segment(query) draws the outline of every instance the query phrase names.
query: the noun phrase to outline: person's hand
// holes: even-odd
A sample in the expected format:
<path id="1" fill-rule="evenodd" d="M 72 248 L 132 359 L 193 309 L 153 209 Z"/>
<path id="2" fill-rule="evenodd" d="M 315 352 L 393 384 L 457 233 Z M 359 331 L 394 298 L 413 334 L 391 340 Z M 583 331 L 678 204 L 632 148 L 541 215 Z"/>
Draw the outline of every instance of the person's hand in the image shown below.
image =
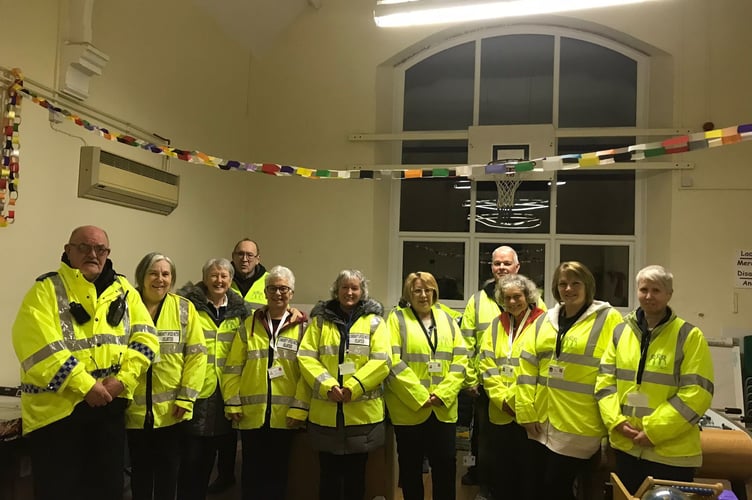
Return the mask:
<path id="1" fill-rule="evenodd" d="M 647 447 L 652 447 L 654 446 L 652 442 L 650 440 L 645 433 L 644 429 L 643 431 L 639 431 L 639 433 L 633 438 L 633 442 L 638 445 L 640 446 Z"/>
<path id="2" fill-rule="evenodd" d="M 509 406 L 509 404 L 505 401 L 504 400 L 502 407 L 503 411 L 512 416 L 512 417 L 516 416 L 516 414 L 513 408 Z"/>
<path id="3" fill-rule="evenodd" d="M 534 436 L 536 436 L 542 433 L 542 428 L 539 422 L 530 422 L 532 423 L 528 423 L 522 424 L 525 429 L 529 435 Z"/>
<path id="4" fill-rule="evenodd" d="M 227 419 L 237 423 L 238 422 L 242 419 L 243 415 L 242 413 L 226 413 L 225 415 Z"/>
<path id="5" fill-rule="evenodd" d="M 290 317 L 290 321 L 294 322 L 298 320 L 304 316 L 304 314 L 298 309 L 290 306 L 289 310 L 291 315 Z"/>
<path id="6" fill-rule="evenodd" d="M 631 426 L 628 421 L 624 421 L 619 424 L 615 427 L 615 430 L 623 435 L 629 439 L 633 439 L 637 437 L 640 431 Z"/>
<path id="7" fill-rule="evenodd" d="M 343 397 L 342 401 L 346 403 L 351 401 L 352 397 L 352 393 L 350 389 L 348 388 L 343 388 L 341 389 L 343 396 Z"/>
<path id="8" fill-rule="evenodd" d="M 329 400 L 335 402 L 344 402 L 344 396 L 342 388 L 338 386 L 334 386 L 327 394 Z"/>
<path id="9" fill-rule="evenodd" d="M 122 393 L 124 389 L 124 385 L 121 381 L 114 377 L 108 377 L 102 380 L 103 385 L 110 395 L 112 399 L 116 398 Z"/>
<path id="10" fill-rule="evenodd" d="M 186 409 L 176 405 L 173 406 L 172 415 L 178 420 L 182 420 L 187 410 Z"/>
<path id="11" fill-rule="evenodd" d="M 477 398 L 479 395 L 479 385 L 475 385 L 475 386 L 468 387 L 464 389 L 464 392 L 469 396 L 473 398 Z"/>
<path id="12" fill-rule="evenodd" d="M 296 419 L 291 417 L 286 417 L 286 424 L 287 428 L 293 429 L 300 428 L 304 427 L 305 423 L 305 421 Z"/>
<path id="13" fill-rule="evenodd" d="M 432 406 L 432 400 L 430 395 L 428 399 L 422 406 L 422 408 L 428 408 Z"/>
<path id="14" fill-rule="evenodd" d="M 435 394 L 431 394 L 429 400 L 432 406 L 444 406 L 444 404 L 442 400 L 437 396 Z"/>
<path id="15" fill-rule="evenodd" d="M 99 407 L 104 406 L 111 402 L 113 398 L 105 387 L 101 381 L 97 381 L 87 394 L 86 394 L 84 399 L 90 407 Z"/>

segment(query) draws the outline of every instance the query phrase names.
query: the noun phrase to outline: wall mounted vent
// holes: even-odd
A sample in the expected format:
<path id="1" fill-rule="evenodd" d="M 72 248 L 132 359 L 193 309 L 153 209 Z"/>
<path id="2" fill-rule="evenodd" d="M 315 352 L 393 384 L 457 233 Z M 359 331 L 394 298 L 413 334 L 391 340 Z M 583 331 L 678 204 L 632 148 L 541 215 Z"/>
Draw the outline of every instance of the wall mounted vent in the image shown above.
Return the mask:
<path id="1" fill-rule="evenodd" d="M 81 148 L 80 159 L 78 193 L 79 198 L 86 198 L 166 215 L 172 212 L 178 206 L 179 190 L 179 176 L 102 150 L 97 147 L 85 146 Z"/>

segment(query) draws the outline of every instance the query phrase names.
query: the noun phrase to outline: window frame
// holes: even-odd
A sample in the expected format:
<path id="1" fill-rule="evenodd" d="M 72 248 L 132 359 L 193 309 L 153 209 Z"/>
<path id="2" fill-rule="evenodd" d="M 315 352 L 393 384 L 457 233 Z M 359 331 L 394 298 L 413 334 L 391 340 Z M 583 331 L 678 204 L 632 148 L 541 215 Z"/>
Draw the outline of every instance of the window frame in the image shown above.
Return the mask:
<path id="1" fill-rule="evenodd" d="M 451 242 L 465 242 L 465 259 L 464 300 L 441 301 L 451 307 L 461 311 L 469 297 L 483 284 L 477 282 L 477 258 L 481 243 L 534 244 L 543 244 L 545 249 L 545 303 L 551 305 L 554 299 L 549 286 L 555 269 L 559 262 L 560 246 L 569 244 L 586 245 L 628 245 L 630 277 L 645 264 L 644 238 L 646 231 L 646 218 L 644 208 L 647 190 L 645 173 L 635 169 L 635 230 L 634 235 L 556 234 L 556 174 L 551 186 L 550 206 L 551 226 L 549 232 L 540 234 L 475 233 L 476 181 L 471 182 L 469 231 L 465 233 L 449 232 L 403 232 L 398 229 L 390 232 L 387 288 L 387 303 L 396 304 L 400 297 L 402 285 L 402 250 L 404 241 Z M 534 34 L 554 36 L 553 126 L 556 131 L 568 129 L 558 129 L 559 107 L 559 63 L 562 37 L 573 38 L 605 47 L 636 61 L 637 65 L 636 87 L 637 91 L 635 124 L 638 129 L 647 125 L 647 106 L 649 91 L 649 58 L 646 54 L 600 35 L 564 27 L 522 24 L 467 33 L 428 46 L 423 50 L 394 66 L 392 129 L 397 132 L 402 131 L 405 72 L 408 68 L 448 48 L 470 42 L 475 42 L 475 70 L 473 112 L 473 126 L 478 126 L 480 98 L 480 66 L 482 39 L 507 35 Z M 390 189 L 390 218 L 399 225 L 401 180 L 392 178 Z M 628 279 L 628 307 L 619 309 L 623 314 L 635 308 L 634 286 L 633 279 Z M 402 141 L 393 141 L 390 152 L 394 159 L 402 158 Z M 599 128 L 592 128 L 592 137 L 599 136 Z"/>

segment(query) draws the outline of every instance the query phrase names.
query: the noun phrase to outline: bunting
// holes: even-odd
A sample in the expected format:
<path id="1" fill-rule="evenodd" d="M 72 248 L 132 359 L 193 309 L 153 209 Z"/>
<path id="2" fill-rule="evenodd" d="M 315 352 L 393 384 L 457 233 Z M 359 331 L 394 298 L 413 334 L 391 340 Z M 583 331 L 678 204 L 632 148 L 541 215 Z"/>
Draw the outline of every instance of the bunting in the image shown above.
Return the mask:
<path id="1" fill-rule="evenodd" d="M 403 169 L 375 170 L 345 170 L 317 169 L 299 166 L 269 163 L 251 163 L 218 157 L 196 150 L 189 150 L 156 144 L 100 126 L 56 105 L 26 88 L 19 70 L 13 70 L 14 81 L 8 88 L 8 102 L 3 113 L 3 164 L 0 170 L 0 228 L 15 221 L 15 206 L 18 195 L 20 106 L 22 97 L 28 97 L 33 103 L 56 113 L 75 124 L 105 139 L 147 151 L 152 153 L 224 170 L 236 170 L 278 176 L 295 176 L 310 179 L 365 179 L 398 178 L 403 179 L 473 177 L 479 174 L 494 175 L 533 171 L 554 171 L 575 168 L 591 168 L 614 165 L 617 169 L 619 163 L 631 163 L 670 154 L 683 153 L 735 144 L 752 139 L 752 123 L 669 138 L 660 142 L 633 145 L 622 148 L 576 154 L 568 154 L 521 161 L 492 162 L 486 165 L 465 165 L 430 168 L 422 168 L 418 165 Z"/>
<path id="2" fill-rule="evenodd" d="M 18 197 L 20 142 L 19 133 L 21 118 L 21 104 L 22 96 L 18 93 L 17 89 L 23 86 L 23 78 L 19 69 L 12 69 L 12 75 L 15 82 L 7 89 L 7 102 L 3 111 L 2 126 L 2 164 L 0 168 L 0 227 L 5 227 L 15 221 L 15 208 Z"/>

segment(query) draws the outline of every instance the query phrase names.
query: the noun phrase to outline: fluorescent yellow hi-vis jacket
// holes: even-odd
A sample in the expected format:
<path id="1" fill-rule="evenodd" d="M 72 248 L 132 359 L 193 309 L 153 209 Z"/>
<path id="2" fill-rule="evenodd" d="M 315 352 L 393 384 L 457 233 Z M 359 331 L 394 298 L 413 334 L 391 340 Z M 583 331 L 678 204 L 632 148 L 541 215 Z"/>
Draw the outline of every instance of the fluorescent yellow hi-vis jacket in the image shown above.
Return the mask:
<path id="1" fill-rule="evenodd" d="M 13 346 L 21 365 L 21 404 L 24 435 L 71 415 L 75 406 L 81 402 L 97 381 L 109 377 L 116 377 L 125 387 L 120 397 L 130 398 L 139 378 L 146 370 L 158 352 L 159 346 L 152 321 L 137 292 L 123 276 L 116 276 L 108 259 L 99 279 L 112 278 L 111 284 L 98 296 L 95 284 L 88 281 L 80 272 L 63 262 L 57 272 L 41 276 L 24 298 L 12 329 Z M 111 305 L 124 299 L 125 313 L 117 324 L 110 325 L 107 318 Z M 72 306 L 81 321 L 82 308 L 89 319 L 78 323 L 71 312 Z"/>
<path id="2" fill-rule="evenodd" d="M 482 383 L 478 370 L 478 365 L 480 353 L 480 347 L 482 343 L 484 334 L 493 320 L 503 311 L 503 306 L 495 301 L 494 294 L 496 285 L 495 281 L 489 281 L 483 288 L 472 295 L 465 308 L 461 323 L 461 330 L 469 350 L 470 364 L 464 387 L 471 387 Z M 548 310 L 543 301 L 539 299 L 537 306 L 544 311 Z"/>
<path id="3" fill-rule="evenodd" d="M 286 429 L 286 416 L 303 421 L 307 419 L 310 400 L 310 388 L 301 377 L 297 356 L 300 343 L 307 324 L 305 315 L 292 322 L 290 311 L 277 333 L 267 317 L 267 308 L 255 310 L 251 317 L 247 318 L 232 344 L 222 380 L 222 390 L 226 413 L 241 413 L 243 418 L 234 426 L 240 429 L 257 429 L 264 425 L 267 412 L 271 411 L 270 424 L 271 428 Z"/>
<path id="4" fill-rule="evenodd" d="M 603 420 L 609 431 L 610 442 L 613 447 L 636 457 L 673 466 L 698 467 L 703 463 L 698 422 L 710 406 L 714 390 L 712 357 L 703 333 L 696 327 L 679 318 L 672 312 L 668 321 L 657 326 L 650 334 L 641 381 L 638 386 L 637 379 L 641 357 L 641 343 L 642 333 L 638 318 L 643 314 L 639 309 L 626 316 L 625 323 L 615 328 L 613 338 L 603 356 L 596 386 L 596 395 Z M 614 428 L 625 420 L 636 429 L 643 430 L 654 446 L 641 448 Z"/>
<path id="5" fill-rule="evenodd" d="M 426 421 L 433 412 L 439 421 L 453 424 L 457 419 L 457 395 L 463 384 L 468 361 L 465 342 L 454 319 L 436 304 L 431 308 L 435 329 L 427 333 L 411 307 L 397 308 L 389 314 L 388 325 L 391 336 L 391 369 L 386 382 L 385 398 L 391 421 L 396 425 L 416 425 Z M 428 400 L 432 393 L 443 402 L 443 406 L 422 407 Z"/>
<path id="6" fill-rule="evenodd" d="M 250 304 L 251 308 L 255 310 L 267 305 L 267 300 L 264 292 L 266 280 L 269 272 L 266 272 L 264 267 L 259 264 L 260 269 L 264 271 L 263 274 L 256 279 L 251 287 L 243 298 L 247 302 Z M 235 281 L 233 280 L 230 288 L 235 291 L 240 296 L 241 292 Z"/>
<path id="7" fill-rule="evenodd" d="M 188 289 L 179 292 L 192 302 L 198 312 L 200 319 L 207 351 L 207 362 L 201 389 L 198 397 L 203 399 L 212 395 L 218 386 L 230 347 L 243 322 L 250 314 L 250 307 L 239 295 L 231 290 L 227 292 L 227 304 L 224 318 L 218 326 L 215 321 L 215 312 L 208 302 L 205 285 L 201 283 Z"/>
<path id="8" fill-rule="evenodd" d="M 622 322 L 622 316 L 606 302 L 594 301 L 562 337 L 560 357 L 556 358 L 556 345 L 559 328 L 559 314 L 562 306 L 558 305 L 539 318 L 524 339 L 519 358 L 520 362 L 515 399 L 516 421 L 521 424 L 536 422 L 542 423 L 543 431 L 539 436 L 531 436 L 558 454 L 579 458 L 590 458 L 600 447 L 600 440 L 606 433 L 594 395 L 594 388 L 601 357 L 610 342 L 614 327 Z"/>
<path id="9" fill-rule="evenodd" d="M 514 421 L 514 417 L 504 410 L 505 402 L 514 412 L 515 402 L 516 377 L 519 372 L 519 357 L 524 337 L 535 328 L 532 325 L 536 319 L 546 313 L 537 306 L 531 309 L 522 325 L 515 325 L 509 313 L 505 312 L 495 318 L 484 335 L 480 350 L 479 365 L 479 372 L 490 401 L 489 408 L 489 420 L 496 425 L 504 425 Z"/>
<path id="10" fill-rule="evenodd" d="M 140 380 L 133 397 L 133 402 L 126 411 L 126 429 L 144 429 L 148 415 L 153 422 L 153 428 L 166 427 L 192 418 L 193 405 L 202 387 L 207 360 L 206 348 L 200 319 L 194 305 L 187 299 L 168 292 L 164 299 L 156 323 L 157 336 L 160 344 L 160 351 L 151 368 Z M 175 405 L 186 410 L 181 419 L 177 419 L 172 413 Z M 147 396 L 147 379 L 151 376 L 151 394 Z"/>
<path id="11" fill-rule="evenodd" d="M 343 412 L 345 426 L 379 423 L 385 419 L 382 382 L 389 372 L 389 334 L 382 316 L 383 308 L 376 300 L 368 299 L 359 303 L 350 318 L 350 324 L 338 314 L 339 309 L 336 300 L 321 302 L 315 306 L 311 313 L 311 318 L 298 351 L 298 360 L 302 375 L 312 390 L 309 417 L 309 422 L 326 427 L 337 427 L 337 411 Z M 328 399 L 328 392 L 336 385 L 351 390 L 351 402 L 333 402 Z"/>

